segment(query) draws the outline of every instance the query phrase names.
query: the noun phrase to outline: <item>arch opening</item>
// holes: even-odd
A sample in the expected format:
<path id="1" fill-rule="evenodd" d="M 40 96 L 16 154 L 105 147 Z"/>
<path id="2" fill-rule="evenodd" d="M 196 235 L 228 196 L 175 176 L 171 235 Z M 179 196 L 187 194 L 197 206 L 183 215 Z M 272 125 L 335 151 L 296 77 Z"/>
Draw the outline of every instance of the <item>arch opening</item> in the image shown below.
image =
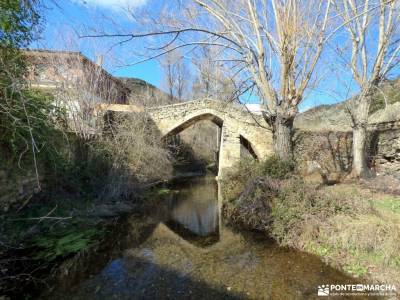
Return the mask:
<path id="1" fill-rule="evenodd" d="M 240 136 L 241 152 L 241 156 L 244 156 L 251 157 L 256 160 L 258 160 L 258 157 L 253 148 L 249 140 L 248 140 L 241 135 Z"/>
<path id="2" fill-rule="evenodd" d="M 187 120 L 186 120 L 172 129 L 162 137 L 166 138 L 170 136 L 174 136 L 178 134 L 189 127 L 199 122 L 200 121 L 206 120 L 210 121 L 219 127 L 222 128 L 223 122 L 222 118 L 210 113 L 204 113 L 206 114 L 201 114 L 193 117 Z"/>
<path id="3" fill-rule="evenodd" d="M 175 168 L 178 173 L 187 173 L 198 172 L 205 173 L 209 171 L 218 174 L 218 167 L 221 142 L 221 131 L 223 124 L 223 119 L 211 113 L 205 113 L 187 118 L 164 135 L 163 138 L 175 160 Z"/>

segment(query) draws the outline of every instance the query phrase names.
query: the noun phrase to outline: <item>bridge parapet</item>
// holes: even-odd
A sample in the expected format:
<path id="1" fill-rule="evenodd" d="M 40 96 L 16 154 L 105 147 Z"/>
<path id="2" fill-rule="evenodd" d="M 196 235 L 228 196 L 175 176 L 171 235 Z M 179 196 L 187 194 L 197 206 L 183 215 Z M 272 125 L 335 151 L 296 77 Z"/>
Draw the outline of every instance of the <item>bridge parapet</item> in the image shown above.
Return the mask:
<path id="1" fill-rule="evenodd" d="M 232 118 L 239 122 L 247 123 L 249 125 L 266 127 L 264 128 L 269 128 L 262 116 L 250 113 L 244 106 L 236 103 L 226 102 L 205 98 L 207 99 L 203 99 L 185 102 L 168 105 L 149 108 L 147 110 L 153 118 L 162 119 L 172 119 L 170 118 L 178 119 L 195 112 L 200 112 L 205 110 L 212 111 L 216 116 L 222 118 L 220 119 Z"/>

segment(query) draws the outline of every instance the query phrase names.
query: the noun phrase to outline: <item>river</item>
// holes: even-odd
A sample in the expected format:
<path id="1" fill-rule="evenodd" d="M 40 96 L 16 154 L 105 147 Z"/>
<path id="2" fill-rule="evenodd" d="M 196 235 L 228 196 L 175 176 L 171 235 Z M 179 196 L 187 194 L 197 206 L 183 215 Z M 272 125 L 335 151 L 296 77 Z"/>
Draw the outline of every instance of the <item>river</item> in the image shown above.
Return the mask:
<path id="1" fill-rule="evenodd" d="M 114 254 L 105 260 L 91 261 L 89 274 L 82 276 L 67 288 L 59 286 L 46 298 L 53 299 L 196 299 L 321 299 L 317 294 L 318 285 L 330 284 L 353 283 L 355 280 L 328 266 L 315 256 L 290 249 L 279 247 L 262 233 L 238 231 L 223 225 L 220 215 L 221 200 L 218 200 L 218 187 L 213 177 L 208 176 L 178 183 L 171 188 L 178 191 L 166 197 L 164 201 L 145 216 L 133 214 L 117 225 L 121 228 L 107 249 Z"/>

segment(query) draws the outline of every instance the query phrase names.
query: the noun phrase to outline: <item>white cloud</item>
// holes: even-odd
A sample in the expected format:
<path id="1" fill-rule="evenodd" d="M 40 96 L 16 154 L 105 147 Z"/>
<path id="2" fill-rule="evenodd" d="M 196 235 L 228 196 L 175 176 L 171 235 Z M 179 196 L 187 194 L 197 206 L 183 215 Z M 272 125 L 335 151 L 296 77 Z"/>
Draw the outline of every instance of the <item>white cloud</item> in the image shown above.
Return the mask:
<path id="1" fill-rule="evenodd" d="M 99 7 L 117 10 L 124 9 L 130 9 L 141 6 L 145 4 L 146 4 L 147 0 L 71 0 L 76 3 L 94 7 Z"/>

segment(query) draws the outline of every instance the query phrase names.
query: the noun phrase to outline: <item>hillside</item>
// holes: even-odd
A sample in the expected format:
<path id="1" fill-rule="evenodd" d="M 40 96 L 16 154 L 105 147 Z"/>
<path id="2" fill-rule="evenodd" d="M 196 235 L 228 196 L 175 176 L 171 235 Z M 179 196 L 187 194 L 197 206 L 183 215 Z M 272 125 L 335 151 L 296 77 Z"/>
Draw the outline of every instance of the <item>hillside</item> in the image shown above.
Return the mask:
<path id="1" fill-rule="evenodd" d="M 176 102 L 166 93 L 161 90 L 155 86 L 143 80 L 136 78 L 117 77 L 118 79 L 124 83 L 126 87 L 128 87 L 131 91 L 130 96 L 129 94 L 128 100 L 130 104 L 140 104 L 147 107 L 154 106 L 171 104 Z"/>
<path id="2" fill-rule="evenodd" d="M 303 130 L 332 130 L 347 131 L 351 130 L 351 119 L 347 109 L 352 99 L 349 99 L 340 103 L 331 105 L 321 105 L 299 114 L 296 118 L 294 124 L 295 127 Z M 386 82 L 380 89 L 381 91 L 377 93 L 371 106 L 370 123 L 378 123 L 396 120 L 400 118 L 400 78 L 395 80 Z M 385 97 L 387 103 L 385 105 Z"/>
<path id="3" fill-rule="evenodd" d="M 350 123 L 351 125 L 351 119 L 346 109 L 347 101 L 341 103 L 330 105 L 322 105 L 315 107 L 297 115 L 294 122 L 294 127 L 304 130 L 337 130 L 344 131 L 351 130 Z"/>

